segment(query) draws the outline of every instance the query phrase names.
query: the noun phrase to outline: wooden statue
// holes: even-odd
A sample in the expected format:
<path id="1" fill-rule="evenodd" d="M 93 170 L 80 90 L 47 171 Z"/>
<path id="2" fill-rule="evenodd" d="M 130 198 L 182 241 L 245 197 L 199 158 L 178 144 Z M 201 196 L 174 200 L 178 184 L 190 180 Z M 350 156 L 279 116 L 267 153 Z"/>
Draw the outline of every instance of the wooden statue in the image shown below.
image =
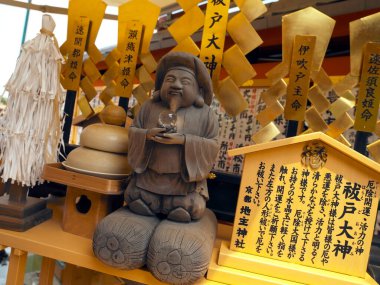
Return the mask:
<path id="1" fill-rule="evenodd" d="M 200 60 L 192 55 L 180 52 L 172 52 L 163 57 L 157 66 L 157 74 L 153 98 L 143 104 L 140 111 L 129 130 L 128 160 L 134 171 L 125 193 L 125 199 L 127 206 L 106 217 L 99 223 L 93 238 L 93 247 L 95 255 L 104 262 L 112 266 L 129 269 L 140 267 L 147 263 L 149 269 L 159 280 L 175 284 L 191 284 L 204 275 L 210 259 L 216 232 L 216 219 L 213 213 L 205 208 L 208 195 L 206 179 L 217 155 L 218 147 L 216 139 L 218 134 L 218 125 L 215 115 L 209 106 L 212 100 L 212 88 L 210 76 L 206 68 Z M 168 219 L 162 221 L 163 216 Z"/>

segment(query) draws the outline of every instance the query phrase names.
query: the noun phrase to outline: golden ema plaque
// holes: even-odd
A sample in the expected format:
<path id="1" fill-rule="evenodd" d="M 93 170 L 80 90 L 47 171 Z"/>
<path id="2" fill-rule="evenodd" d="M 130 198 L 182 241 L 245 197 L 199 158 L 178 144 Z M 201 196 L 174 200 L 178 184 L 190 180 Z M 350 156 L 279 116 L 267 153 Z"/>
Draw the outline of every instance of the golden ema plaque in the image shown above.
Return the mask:
<path id="1" fill-rule="evenodd" d="M 377 211 L 380 174 L 379 165 L 326 135 L 318 132 L 312 134 L 230 150 L 229 155 L 245 155 L 245 159 L 231 242 L 229 249 L 222 247 L 218 263 L 236 268 L 242 264 L 233 258 L 225 258 L 230 254 L 235 257 L 234 252 L 245 253 L 246 262 L 250 264 L 251 272 L 267 275 L 305 284 L 368 284 L 366 272 Z M 295 273 L 284 276 L 275 268 L 287 265 Z M 269 261 L 267 267 L 257 266 L 257 262 L 261 264 L 264 259 Z M 343 274 L 352 276 L 343 278 Z M 342 279 L 346 283 L 338 283 Z"/>

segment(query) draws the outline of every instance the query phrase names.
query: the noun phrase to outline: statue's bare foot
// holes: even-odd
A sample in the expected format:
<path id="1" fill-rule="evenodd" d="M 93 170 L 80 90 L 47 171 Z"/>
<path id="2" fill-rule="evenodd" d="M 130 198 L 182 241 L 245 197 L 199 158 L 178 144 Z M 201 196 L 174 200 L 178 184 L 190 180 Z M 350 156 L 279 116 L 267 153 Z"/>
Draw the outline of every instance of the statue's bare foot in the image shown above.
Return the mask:
<path id="1" fill-rule="evenodd" d="M 125 207 L 123 207 L 103 218 L 97 226 L 93 238 L 93 250 L 96 257 L 104 263 L 114 267 L 125 269 L 132 269 L 139 268 L 145 265 L 148 246 L 154 230 L 160 221 L 155 217 L 150 217 L 134 214 Z"/>
<path id="2" fill-rule="evenodd" d="M 178 222 L 182 222 L 186 223 L 191 222 L 191 217 L 188 211 L 180 207 L 173 210 L 168 214 L 167 219 Z"/>
<path id="3" fill-rule="evenodd" d="M 198 279 L 202 278 L 207 270 L 210 260 L 213 248 L 216 231 L 217 222 L 215 216 L 210 210 L 206 209 L 204 215 L 200 220 L 189 223 L 180 223 L 167 220 L 162 221 L 157 227 L 151 239 L 148 252 L 147 266 L 154 276 L 161 281 L 173 284 L 194 284 Z"/>
<path id="4" fill-rule="evenodd" d="M 146 203 L 145 203 L 140 199 L 138 199 L 128 203 L 128 208 L 134 213 L 146 216 L 153 216 L 155 215 L 151 210 Z"/>

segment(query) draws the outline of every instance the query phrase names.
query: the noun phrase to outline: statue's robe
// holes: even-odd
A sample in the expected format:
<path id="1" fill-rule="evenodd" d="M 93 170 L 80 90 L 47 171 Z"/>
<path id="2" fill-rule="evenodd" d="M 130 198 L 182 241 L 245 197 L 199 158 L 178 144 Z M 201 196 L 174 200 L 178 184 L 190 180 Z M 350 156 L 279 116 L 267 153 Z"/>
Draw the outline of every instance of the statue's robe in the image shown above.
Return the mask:
<path id="1" fill-rule="evenodd" d="M 178 109 L 177 113 L 177 132 L 185 135 L 185 141 L 184 145 L 169 145 L 147 140 L 146 136 L 148 129 L 159 127 L 158 122 L 159 114 L 163 111 L 168 109 L 160 102 L 156 102 L 149 100 L 143 104 L 138 114 L 129 130 L 129 137 L 128 160 L 135 173 L 133 179 L 136 179 L 136 186 L 150 192 L 162 195 L 185 195 L 190 192 L 197 191 L 208 200 L 208 193 L 206 179 L 210 171 L 217 156 L 218 150 L 217 138 L 218 132 L 218 123 L 215 115 L 208 105 L 199 108 L 194 106 Z"/>

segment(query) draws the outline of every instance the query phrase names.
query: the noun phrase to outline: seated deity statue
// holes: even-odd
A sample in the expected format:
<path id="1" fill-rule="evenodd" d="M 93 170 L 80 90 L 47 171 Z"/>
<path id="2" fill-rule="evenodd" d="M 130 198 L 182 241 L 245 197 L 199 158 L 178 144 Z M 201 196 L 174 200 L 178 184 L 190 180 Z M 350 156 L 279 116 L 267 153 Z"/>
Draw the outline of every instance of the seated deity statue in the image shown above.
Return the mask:
<path id="1" fill-rule="evenodd" d="M 145 266 L 158 280 L 172 284 L 192 284 L 204 276 L 210 261 L 216 234 L 217 221 L 213 212 L 205 207 L 208 199 L 207 178 L 215 160 L 219 149 L 217 142 L 218 124 L 214 113 L 210 106 L 213 94 L 210 75 L 202 62 L 195 56 L 181 52 L 171 52 L 162 58 L 157 66 L 155 89 L 152 98 L 144 103 L 129 129 L 128 152 L 128 163 L 134 169 L 125 191 L 125 206 L 103 218 L 97 226 L 93 238 L 93 252 L 103 262 L 114 267 L 129 270 Z"/>
<path id="2" fill-rule="evenodd" d="M 128 160 L 134 170 L 134 174 L 125 193 L 125 198 L 131 211 L 144 215 L 164 214 L 171 220 L 185 222 L 198 219 L 202 217 L 208 197 L 208 193 L 206 180 L 216 158 L 218 150 L 217 138 L 218 132 L 218 124 L 214 112 L 209 106 L 212 99 L 212 88 L 209 74 L 203 63 L 197 58 L 189 54 L 181 53 L 169 53 L 160 63 L 157 69 L 157 75 L 153 99 L 144 103 L 129 130 L 129 143 Z"/>

